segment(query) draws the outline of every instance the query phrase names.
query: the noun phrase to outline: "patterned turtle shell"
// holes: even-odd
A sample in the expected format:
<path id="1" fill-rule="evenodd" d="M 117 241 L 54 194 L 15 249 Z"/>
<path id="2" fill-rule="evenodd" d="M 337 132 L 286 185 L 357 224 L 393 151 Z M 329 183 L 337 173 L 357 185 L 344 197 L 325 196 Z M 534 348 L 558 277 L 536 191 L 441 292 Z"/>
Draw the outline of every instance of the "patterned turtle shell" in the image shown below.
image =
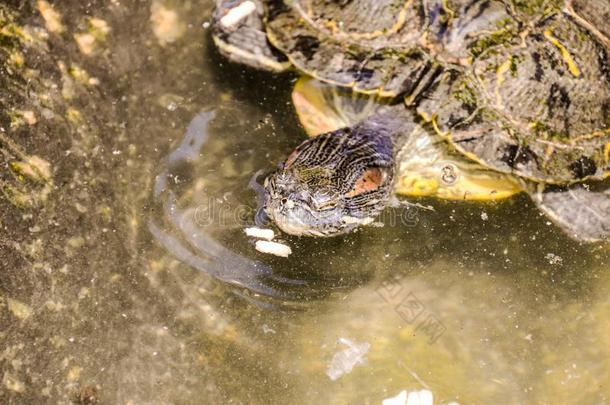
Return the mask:
<path id="1" fill-rule="evenodd" d="M 325 82 L 384 97 L 403 98 L 406 104 L 416 109 L 421 119 L 468 157 L 489 168 L 538 182 L 566 184 L 592 179 L 599 180 L 606 178 L 610 171 L 610 68 L 608 60 L 610 49 L 610 1 L 476 0 L 348 0 L 338 1 L 316 0 L 296 0 L 289 2 L 265 1 L 267 39 L 299 70 Z"/>

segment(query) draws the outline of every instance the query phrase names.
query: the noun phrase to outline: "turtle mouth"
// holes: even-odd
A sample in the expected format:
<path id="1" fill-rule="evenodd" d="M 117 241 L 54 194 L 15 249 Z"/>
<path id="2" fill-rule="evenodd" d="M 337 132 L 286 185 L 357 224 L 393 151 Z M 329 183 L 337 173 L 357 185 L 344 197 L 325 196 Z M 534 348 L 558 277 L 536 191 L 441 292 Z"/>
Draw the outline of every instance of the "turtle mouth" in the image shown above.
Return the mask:
<path id="1" fill-rule="evenodd" d="M 337 207 L 329 210 L 319 211 L 312 208 L 307 201 L 301 199 L 284 197 L 275 199 L 270 197 L 267 202 L 265 211 L 275 224 L 285 233 L 296 236 L 332 236 L 345 232 L 345 223 L 342 219 L 344 216 L 342 210 Z"/>
<path id="2" fill-rule="evenodd" d="M 270 214 L 270 216 L 276 225 L 285 233 L 296 236 L 326 236 L 327 234 L 311 227 L 310 223 L 307 222 L 297 215 L 295 215 L 291 212 L 283 213 Z"/>
<path id="3" fill-rule="evenodd" d="M 264 206 L 265 213 L 283 232 L 296 236 L 333 236 L 351 229 L 356 226 L 343 220 L 346 214 L 343 200 L 338 195 L 320 192 L 321 190 L 313 192 L 305 185 L 299 182 L 286 172 L 277 172 L 265 179 L 266 200 Z"/>

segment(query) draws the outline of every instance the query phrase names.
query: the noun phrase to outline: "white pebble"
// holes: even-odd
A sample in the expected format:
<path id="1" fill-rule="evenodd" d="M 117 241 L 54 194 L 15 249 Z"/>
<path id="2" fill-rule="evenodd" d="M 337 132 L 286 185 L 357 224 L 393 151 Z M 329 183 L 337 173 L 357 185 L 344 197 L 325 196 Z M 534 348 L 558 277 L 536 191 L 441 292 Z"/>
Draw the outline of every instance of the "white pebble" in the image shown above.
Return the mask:
<path id="1" fill-rule="evenodd" d="M 254 2 L 248 0 L 233 8 L 224 16 L 220 19 L 220 23 L 223 28 L 229 29 L 233 28 L 242 20 L 247 17 L 256 10 L 256 6 Z"/>
<path id="2" fill-rule="evenodd" d="M 264 229 L 253 227 L 249 228 L 245 228 L 245 232 L 247 236 L 263 239 L 270 241 L 274 239 L 275 235 L 274 231 L 270 229 Z"/>
<path id="3" fill-rule="evenodd" d="M 256 241 L 255 247 L 259 252 L 272 254 L 277 256 L 284 257 L 288 257 L 292 252 L 291 248 L 286 245 L 281 243 L 262 240 Z"/>

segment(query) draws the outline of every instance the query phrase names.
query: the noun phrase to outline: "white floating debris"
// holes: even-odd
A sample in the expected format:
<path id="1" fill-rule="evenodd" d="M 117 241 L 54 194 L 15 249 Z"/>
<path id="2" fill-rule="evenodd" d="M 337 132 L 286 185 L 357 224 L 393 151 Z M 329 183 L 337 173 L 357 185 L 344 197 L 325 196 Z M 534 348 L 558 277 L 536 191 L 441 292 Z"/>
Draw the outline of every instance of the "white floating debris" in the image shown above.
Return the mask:
<path id="1" fill-rule="evenodd" d="M 481 214 L 481 218 L 483 221 L 487 221 L 489 218 L 488 214 L 487 213 L 483 211 Z"/>
<path id="2" fill-rule="evenodd" d="M 413 391 L 409 392 L 403 389 L 397 396 L 385 399 L 382 401 L 382 405 L 433 405 L 433 395 L 431 391 L 427 390 Z"/>
<path id="3" fill-rule="evenodd" d="M 563 262 L 563 258 L 559 256 L 552 253 L 548 253 L 545 257 L 545 259 L 550 263 L 548 264 L 555 265 L 562 264 Z"/>
<path id="4" fill-rule="evenodd" d="M 433 395 L 431 391 L 427 390 L 422 390 L 418 391 L 408 392 L 407 405 L 433 405 Z"/>
<path id="5" fill-rule="evenodd" d="M 256 241 L 255 247 L 259 252 L 272 254 L 277 256 L 284 257 L 288 257 L 292 252 L 291 248 L 286 245 L 281 243 L 263 240 Z"/>
<path id="6" fill-rule="evenodd" d="M 364 357 L 370 348 L 370 344 L 367 342 L 360 344 L 354 342 L 348 339 L 340 338 L 339 342 L 349 347 L 348 348 L 337 353 L 333 357 L 327 368 L 326 373 L 330 379 L 334 381 L 346 374 L 352 371 L 352 370 L 357 364 L 362 364 L 366 361 Z"/>
<path id="7" fill-rule="evenodd" d="M 349 216 L 343 216 L 341 219 L 347 224 L 353 224 L 368 225 L 374 222 L 374 218 L 366 217 L 368 218 L 361 218 Z"/>
<path id="8" fill-rule="evenodd" d="M 220 23 L 223 28 L 230 29 L 234 28 L 240 21 L 247 17 L 256 10 L 256 6 L 254 2 L 248 0 L 233 8 L 229 10 L 227 14 L 220 19 Z"/>
<path id="9" fill-rule="evenodd" d="M 247 236 L 263 239 L 270 241 L 274 239 L 275 235 L 274 231 L 271 229 L 265 229 L 253 227 L 249 227 L 251 228 L 245 228 L 245 232 Z"/>
<path id="10" fill-rule="evenodd" d="M 405 405 L 407 401 L 407 391 L 403 389 L 397 396 L 385 399 L 382 401 L 382 405 Z"/>

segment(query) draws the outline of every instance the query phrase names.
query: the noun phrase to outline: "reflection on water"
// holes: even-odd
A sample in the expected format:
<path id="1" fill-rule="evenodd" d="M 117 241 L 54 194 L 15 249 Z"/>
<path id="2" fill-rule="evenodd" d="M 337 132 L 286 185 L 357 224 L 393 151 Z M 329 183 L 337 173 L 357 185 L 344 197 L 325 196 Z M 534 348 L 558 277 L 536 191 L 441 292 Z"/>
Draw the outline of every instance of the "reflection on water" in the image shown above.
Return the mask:
<path id="1" fill-rule="evenodd" d="M 154 199 L 162 199 L 162 214 L 168 221 L 167 227 L 173 227 L 184 239 L 183 243 L 153 222 L 150 223 L 150 231 L 158 241 L 183 262 L 222 281 L 244 287 L 248 290 L 258 293 L 274 294 L 270 287 L 265 287 L 259 279 L 271 273 L 271 269 L 262 264 L 241 256 L 228 249 L 207 234 L 205 228 L 200 225 L 213 224 L 217 210 L 221 209 L 220 204 L 228 204 L 230 196 L 225 194 L 223 201 L 217 204 L 215 198 L 209 196 L 201 189 L 187 197 L 191 200 L 191 207 L 180 207 L 176 193 L 171 190 L 171 184 L 196 181 L 192 179 L 183 179 L 180 174 L 173 174 L 172 169 L 180 170 L 181 165 L 194 165 L 199 161 L 205 161 L 208 156 L 202 146 L 209 136 L 208 125 L 215 116 L 212 112 L 197 115 L 190 124 L 184 138 L 176 149 L 167 158 L 168 169 L 157 176 L 154 189 Z M 238 227 L 239 223 L 232 224 L 223 221 L 222 228 Z M 237 207 L 228 207 L 228 211 L 238 211 Z M 190 252 L 189 246 L 198 253 Z"/>
<path id="2" fill-rule="evenodd" d="M 88 236 L 65 245 L 66 254 L 47 258 L 50 280 L 34 284 L 32 298 L 19 298 L 34 312 L 22 320 L 15 318 L 20 308 L 13 300 L 10 314 L 3 303 L 19 295 L 19 273 L 12 268 L 0 291 L 0 310 L 7 311 L 11 327 L 2 332 L 2 398 L 18 403 L 74 399 L 74 390 L 95 386 L 103 403 L 320 403 L 377 403 L 404 390 L 430 389 L 437 403 L 602 403 L 610 401 L 610 281 L 608 250 L 604 247 L 579 245 L 565 237 L 523 196 L 505 202 L 485 205 L 422 200 L 421 205 L 432 205 L 434 210 L 388 210 L 384 215 L 385 226 L 364 228 L 350 235 L 328 239 L 281 237 L 295 252 L 287 260 L 258 253 L 242 229 L 255 221 L 256 193 L 247 186 L 254 172 L 271 170 L 304 137 L 289 102 L 293 76 L 275 77 L 229 64 L 216 54 L 202 25 L 210 17 L 212 1 L 154 1 L 148 6 L 125 9 L 108 19 L 117 37 L 113 44 L 143 68 L 131 72 L 122 64 L 109 74 L 127 75 L 131 84 L 112 89 L 112 81 L 104 83 L 117 99 L 124 97 L 126 114 L 106 118 L 124 120 L 127 132 L 116 138 L 103 137 L 117 163 L 96 166 L 95 180 L 106 185 L 94 190 L 110 211 L 92 205 L 89 214 L 71 222 L 72 235 L 82 231 Z M 62 197 L 84 194 L 81 183 L 62 189 Z M 163 15 L 181 28 L 149 27 L 165 21 Z M 113 219 L 103 224 L 95 209 Z M 125 17 L 135 28 L 120 28 Z"/>
<path id="3" fill-rule="evenodd" d="M 259 346 L 252 354 L 285 379 L 289 389 L 278 394 L 325 403 L 377 403 L 404 390 L 430 389 L 437 398 L 465 403 L 517 403 L 578 398 L 586 402 L 604 399 L 608 392 L 590 387 L 608 377 L 607 327 L 589 329 L 590 323 L 608 324 L 607 301 L 606 251 L 602 246 L 578 246 L 547 222 L 524 197 L 493 205 L 447 203 L 427 200 L 436 210 L 397 210 L 384 213 L 382 228 L 365 228 L 351 235 L 326 240 L 284 237 L 295 253 L 287 260 L 258 254 L 242 230 L 253 223 L 256 209 L 255 193 L 247 187 L 253 172 L 270 167 L 291 149 L 275 150 L 276 144 L 260 141 L 281 135 L 298 143 L 302 136 L 295 127 L 283 132 L 274 128 L 272 117 L 253 126 L 250 121 L 240 122 L 229 106 L 227 111 L 198 113 L 188 126 L 184 137 L 167 156 L 166 166 L 157 178 L 154 197 L 163 207 L 152 217 L 151 230 L 157 241 L 186 265 L 231 286 L 222 293 L 248 299 L 231 310 L 237 333 L 256 340 Z M 586 341 L 596 342 L 590 352 L 577 350 Z M 193 273 L 173 274 L 182 284 Z M 571 361 L 559 354 L 570 352 Z M 222 171 L 227 164 L 231 173 Z M 593 364 L 598 372 L 590 373 Z"/>
<path id="4" fill-rule="evenodd" d="M 270 126 L 233 128 L 233 133 L 225 125 L 235 125 L 234 115 L 202 112 L 191 121 L 184 138 L 167 157 L 167 167 L 157 179 L 154 197 L 163 203 L 163 225 L 154 225 L 160 218 L 154 215 L 151 229 L 156 239 L 179 260 L 213 278 L 241 288 L 229 288 L 224 293 L 243 297 L 246 290 L 255 294 L 232 311 L 256 311 L 256 315 L 239 315 L 232 319 L 239 334 L 258 341 L 257 355 L 293 384 L 282 394 L 328 403 L 377 403 L 404 390 L 430 389 L 437 398 L 464 403 L 520 403 L 534 401 L 603 400 L 608 393 L 592 386 L 608 378 L 608 297 L 607 252 L 600 246 L 578 246 L 549 224 L 524 197 L 496 205 L 457 204 L 423 201 L 434 206 L 436 211 L 390 212 L 383 216 L 385 227 L 364 229 L 348 236 L 324 240 L 285 237 L 295 252 L 289 259 L 277 259 L 257 253 L 242 230 L 253 222 L 256 208 L 255 194 L 246 188 L 252 173 L 282 157 L 281 151 L 265 150 L 266 145 L 257 141 Z M 232 166 L 246 169 L 218 178 L 218 160 L 234 155 Z M 216 158 L 212 153 L 216 142 L 224 143 L 224 154 Z M 286 300 L 300 302 L 299 311 L 286 306 Z M 239 157 L 246 150 L 251 152 L 252 162 Z M 172 275 L 184 284 L 185 273 Z M 297 141 L 298 134 L 283 134 Z M 267 296 L 263 307 L 260 295 Z"/>

